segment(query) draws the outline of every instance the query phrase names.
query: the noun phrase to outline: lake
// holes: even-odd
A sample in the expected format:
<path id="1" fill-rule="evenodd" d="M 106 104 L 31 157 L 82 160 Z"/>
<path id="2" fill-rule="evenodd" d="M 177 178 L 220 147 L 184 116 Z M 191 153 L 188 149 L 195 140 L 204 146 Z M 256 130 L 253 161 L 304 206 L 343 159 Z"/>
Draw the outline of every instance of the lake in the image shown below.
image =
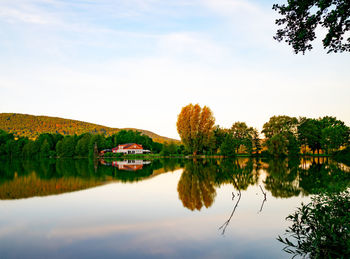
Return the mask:
<path id="1" fill-rule="evenodd" d="M 291 224 L 284 219 L 303 203 L 307 203 L 313 195 L 323 190 L 338 191 L 346 189 L 350 182 L 350 172 L 349 167 L 326 158 L 318 158 L 287 160 L 268 160 L 239 158 L 237 159 L 199 159 L 195 160 L 177 159 L 168 159 L 149 161 L 138 160 L 96 161 L 81 159 L 38 160 L 26 161 L 17 160 L 9 161 L 0 159 L 0 258 L 205 258 L 289 258 L 292 257 L 281 249 L 285 246 L 275 239 Z"/>

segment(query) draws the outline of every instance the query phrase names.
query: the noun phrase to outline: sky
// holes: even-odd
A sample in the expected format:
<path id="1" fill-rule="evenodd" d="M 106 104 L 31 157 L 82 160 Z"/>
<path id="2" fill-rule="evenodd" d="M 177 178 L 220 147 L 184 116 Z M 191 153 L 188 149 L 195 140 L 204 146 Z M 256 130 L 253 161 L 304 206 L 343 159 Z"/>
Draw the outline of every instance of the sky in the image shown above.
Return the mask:
<path id="1" fill-rule="evenodd" d="M 230 127 L 235 121 L 242 121 L 261 130 L 263 125 L 273 115 L 303 116 L 316 118 L 328 115 L 334 116 L 350 125 L 350 62 L 349 53 L 326 54 L 318 38 L 311 52 L 296 55 L 289 45 L 272 40 L 278 27 L 274 22 L 278 15 L 272 8 L 273 3 L 286 2 L 278 0 L 80 0 L 0 0 L 0 112 L 10 112 L 61 117 L 80 120 L 118 128 L 130 127 L 149 130 L 161 135 L 179 139 L 176 127 L 176 121 L 182 107 L 190 103 L 208 106 L 213 111 L 217 126 Z M 323 29 L 318 29 L 318 36 L 324 34 Z"/>

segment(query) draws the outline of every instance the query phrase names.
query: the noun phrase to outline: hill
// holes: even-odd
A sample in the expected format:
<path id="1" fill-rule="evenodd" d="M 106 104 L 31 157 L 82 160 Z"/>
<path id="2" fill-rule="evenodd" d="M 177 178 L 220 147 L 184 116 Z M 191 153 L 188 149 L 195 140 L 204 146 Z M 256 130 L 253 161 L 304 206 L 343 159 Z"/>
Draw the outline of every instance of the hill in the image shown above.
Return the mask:
<path id="1" fill-rule="evenodd" d="M 108 136 L 118 132 L 122 129 L 108 127 L 91 123 L 75 120 L 46 116 L 38 116 L 25 114 L 11 113 L 0 113 L 0 128 L 8 132 L 13 133 L 18 136 L 23 136 L 34 139 L 42 133 L 58 133 L 64 135 L 72 135 L 76 134 L 79 135 L 85 133 L 103 134 Z M 180 142 L 177 140 L 161 136 L 150 131 L 131 128 L 124 128 L 128 130 L 140 131 L 141 133 L 150 137 L 156 142 Z"/>

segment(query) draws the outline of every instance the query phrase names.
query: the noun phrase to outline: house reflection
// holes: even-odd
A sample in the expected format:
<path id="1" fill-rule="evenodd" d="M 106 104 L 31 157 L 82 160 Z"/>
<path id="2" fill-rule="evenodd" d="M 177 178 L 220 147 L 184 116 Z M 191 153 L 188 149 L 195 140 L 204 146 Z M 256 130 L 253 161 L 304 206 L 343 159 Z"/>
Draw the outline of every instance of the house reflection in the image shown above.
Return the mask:
<path id="1" fill-rule="evenodd" d="M 101 164 L 109 166 L 117 167 L 119 170 L 134 171 L 140 170 L 144 168 L 142 167 L 151 163 L 151 161 L 139 160 L 127 160 L 117 161 L 107 162 L 103 160 L 101 160 Z"/>

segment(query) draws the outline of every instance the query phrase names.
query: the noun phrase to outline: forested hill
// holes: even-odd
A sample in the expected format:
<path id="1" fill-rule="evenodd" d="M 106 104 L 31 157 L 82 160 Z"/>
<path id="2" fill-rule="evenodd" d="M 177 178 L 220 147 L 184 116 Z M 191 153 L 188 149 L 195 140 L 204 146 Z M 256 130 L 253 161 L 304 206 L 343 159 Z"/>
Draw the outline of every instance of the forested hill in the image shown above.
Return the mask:
<path id="1" fill-rule="evenodd" d="M 24 114 L 12 113 L 0 113 L 0 128 L 8 132 L 13 133 L 18 136 L 25 136 L 34 139 L 42 133 L 58 133 L 64 135 L 72 135 L 76 134 L 78 135 L 89 132 L 92 133 L 104 134 L 107 136 L 114 134 L 122 129 L 108 127 L 91 123 L 75 120 L 65 119 L 56 117 L 42 116 L 37 116 Z M 169 142 L 173 141 L 177 142 L 178 140 L 173 139 L 161 136 L 149 131 L 130 128 L 127 129 L 140 131 L 141 133 L 151 137 L 153 141 L 162 143 L 166 141 Z"/>

